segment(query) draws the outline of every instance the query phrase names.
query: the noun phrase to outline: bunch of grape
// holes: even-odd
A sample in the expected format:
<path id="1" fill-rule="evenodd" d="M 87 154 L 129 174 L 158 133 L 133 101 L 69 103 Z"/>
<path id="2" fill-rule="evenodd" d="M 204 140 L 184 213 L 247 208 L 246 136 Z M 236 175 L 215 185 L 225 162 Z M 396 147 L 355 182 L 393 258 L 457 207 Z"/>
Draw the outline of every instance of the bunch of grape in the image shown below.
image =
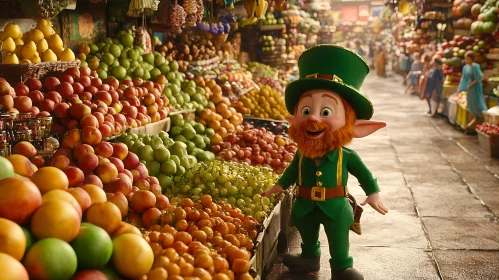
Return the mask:
<path id="1" fill-rule="evenodd" d="M 165 195 L 172 199 L 174 197 L 181 198 L 188 197 L 196 201 L 202 195 L 207 194 L 211 195 L 214 200 L 221 200 L 237 207 L 241 209 L 245 215 L 251 215 L 260 222 L 272 211 L 277 201 L 275 197 L 268 198 L 260 196 L 260 193 L 266 190 L 274 185 L 278 177 L 270 168 L 258 166 L 251 166 L 246 163 L 240 163 L 215 160 L 209 163 L 197 163 L 183 175 L 174 177 L 174 184 L 171 189 L 167 189 Z"/>

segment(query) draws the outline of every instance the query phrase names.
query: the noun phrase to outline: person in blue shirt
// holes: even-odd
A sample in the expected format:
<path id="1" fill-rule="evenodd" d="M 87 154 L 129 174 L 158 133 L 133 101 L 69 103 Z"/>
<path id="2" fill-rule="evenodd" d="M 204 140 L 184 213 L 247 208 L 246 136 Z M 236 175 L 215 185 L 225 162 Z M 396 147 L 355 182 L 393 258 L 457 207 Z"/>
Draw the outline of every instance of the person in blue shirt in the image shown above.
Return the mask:
<path id="1" fill-rule="evenodd" d="M 483 116 L 483 112 L 488 110 L 483 93 L 483 88 L 482 81 L 483 73 L 481 72 L 480 65 L 474 62 L 475 55 L 473 51 L 468 51 L 465 55 L 466 64 L 463 68 L 462 75 L 459 87 L 459 91 L 467 91 L 467 106 L 469 111 L 473 114 L 474 118 L 468 123 L 467 127 L 473 127 L 477 124 L 479 119 Z"/>
<path id="2" fill-rule="evenodd" d="M 433 118 L 437 114 L 439 105 L 442 100 L 443 84 L 444 78 L 444 74 L 442 69 L 443 61 L 438 57 L 433 58 L 433 67 L 428 73 L 428 80 L 425 93 L 425 98 L 427 101 L 430 108 L 430 113 Z M 431 98 L 436 102 L 435 108 L 431 109 Z"/>

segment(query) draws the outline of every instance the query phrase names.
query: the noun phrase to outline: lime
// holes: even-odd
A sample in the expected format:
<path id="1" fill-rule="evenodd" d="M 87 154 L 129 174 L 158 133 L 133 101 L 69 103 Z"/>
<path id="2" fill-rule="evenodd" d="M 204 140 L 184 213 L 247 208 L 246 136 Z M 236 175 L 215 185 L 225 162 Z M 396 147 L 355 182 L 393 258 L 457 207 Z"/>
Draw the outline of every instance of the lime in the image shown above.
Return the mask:
<path id="1" fill-rule="evenodd" d="M 124 58 L 120 58 L 119 63 L 122 66 L 126 69 L 129 69 L 130 67 L 130 61 L 128 59 Z"/>
<path id="2" fill-rule="evenodd" d="M 116 58 L 121 56 L 121 48 L 116 44 L 112 44 L 109 49 L 109 51 L 115 58 L 116 56 Z"/>
<path id="3" fill-rule="evenodd" d="M 132 35 L 128 33 L 124 33 L 124 34 L 120 36 L 120 42 L 126 47 L 132 47 L 133 45 L 134 39 Z"/>
<path id="4" fill-rule="evenodd" d="M 96 71 L 98 75 L 98 77 L 102 80 L 107 78 L 108 76 L 107 71 L 103 70 L 104 69 L 100 69 Z"/>
<path id="5" fill-rule="evenodd" d="M 77 256 L 78 264 L 78 268 L 83 268 L 96 269 L 104 267 L 108 262 L 111 257 L 113 248 L 111 238 L 105 230 L 95 225 L 88 225 L 84 226 L 81 226 L 78 234 L 71 244 Z"/>
<path id="6" fill-rule="evenodd" d="M 112 75 L 119 80 L 122 80 L 126 75 L 126 70 L 125 68 L 121 66 L 118 66 L 112 69 Z"/>

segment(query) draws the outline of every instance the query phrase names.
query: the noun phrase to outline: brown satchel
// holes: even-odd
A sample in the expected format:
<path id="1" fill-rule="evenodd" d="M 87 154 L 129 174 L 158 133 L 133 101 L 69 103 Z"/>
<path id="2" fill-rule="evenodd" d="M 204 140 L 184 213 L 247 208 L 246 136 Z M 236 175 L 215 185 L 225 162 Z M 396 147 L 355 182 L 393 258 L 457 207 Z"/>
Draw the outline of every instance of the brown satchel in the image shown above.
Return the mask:
<path id="1" fill-rule="evenodd" d="M 360 221 L 363 212 L 363 208 L 358 204 L 356 200 L 348 191 L 347 187 L 345 186 L 346 193 L 346 197 L 348 200 L 353 210 L 354 216 L 354 220 L 352 225 L 350 229 L 351 230 L 359 235 L 363 234 L 362 233 Z M 337 186 L 343 186 L 342 179 L 342 164 L 343 156 L 342 147 L 338 148 L 337 174 Z M 297 186 L 297 190 L 299 193 L 299 190 L 302 185 L 302 175 L 301 177 L 302 169 L 302 159 L 303 157 L 300 153 L 299 170 L 299 185 Z"/>

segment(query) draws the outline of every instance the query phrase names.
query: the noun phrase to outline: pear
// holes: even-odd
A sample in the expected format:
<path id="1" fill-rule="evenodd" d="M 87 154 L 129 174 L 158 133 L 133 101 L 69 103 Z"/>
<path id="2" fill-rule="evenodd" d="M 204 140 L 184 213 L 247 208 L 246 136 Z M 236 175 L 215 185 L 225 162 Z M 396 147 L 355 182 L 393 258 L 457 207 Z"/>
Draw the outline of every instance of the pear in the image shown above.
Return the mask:
<path id="1" fill-rule="evenodd" d="M 37 45 L 37 49 L 38 53 L 42 53 L 46 51 L 49 48 L 48 45 L 47 41 L 44 39 L 42 39 L 38 41 Z"/>
<path id="2" fill-rule="evenodd" d="M 20 64 L 31 64 L 32 62 L 28 59 L 22 59 L 20 62 Z"/>
<path id="3" fill-rule="evenodd" d="M 41 61 L 44 62 L 57 61 L 57 55 L 50 49 L 49 49 L 42 53 L 41 57 Z"/>
<path id="4" fill-rule="evenodd" d="M 59 56 L 60 60 L 65 61 L 73 61 L 77 58 L 75 58 L 75 54 L 73 52 L 70 48 L 66 48 Z"/>
<path id="5" fill-rule="evenodd" d="M 40 19 L 37 24 L 37 29 L 41 31 L 44 35 L 45 39 L 46 38 L 54 34 L 55 32 L 53 28 L 52 29 L 52 24 L 50 20 L 41 18 L 43 19 Z"/>
<path id="6" fill-rule="evenodd" d="M 37 29 L 34 29 L 30 31 L 28 36 L 28 40 L 36 42 L 41 41 L 39 40 L 44 39 L 44 33 L 41 31 Z"/>
<path id="7" fill-rule="evenodd" d="M 16 45 L 12 37 L 7 37 L 3 42 L 1 50 L 10 53 L 14 52 L 16 48 Z"/>
<path id="8" fill-rule="evenodd" d="M 22 38 L 23 34 L 20 28 L 17 24 L 11 23 L 10 23 L 4 28 L 4 32 L 6 36 L 11 37 L 14 39 L 18 39 Z"/>
<path id="9" fill-rule="evenodd" d="M 24 45 L 24 41 L 22 39 L 18 38 L 19 39 L 15 39 L 14 41 L 16 45 L 20 46 Z"/>
<path id="10" fill-rule="evenodd" d="M 49 48 L 56 52 L 58 50 L 63 50 L 63 42 L 61 38 L 60 38 L 58 34 L 54 34 L 46 38 L 48 43 Z"/>
<path id="11" fill-rule="evenodd" d="M 40 57 L 38 53 L 36 53 L 34 57 L 30 59 L 32 63 L 40 63 L 41 61 Z"/>
<path id="12" fill-rule="evenodd" d="M 6 56 L 3 59 L 1 64 L 19 64 L 19 60 L 16 54 L 10 54 Z"/>
<path id="13" fill-rule="evenodd" d="M 31 59 L 35 54 L 37 52 L 37 48 L 36 44 L 32 41 L 30 41 L 22 47 L 21 52 L 21 57 L 25 59 Z"/>

